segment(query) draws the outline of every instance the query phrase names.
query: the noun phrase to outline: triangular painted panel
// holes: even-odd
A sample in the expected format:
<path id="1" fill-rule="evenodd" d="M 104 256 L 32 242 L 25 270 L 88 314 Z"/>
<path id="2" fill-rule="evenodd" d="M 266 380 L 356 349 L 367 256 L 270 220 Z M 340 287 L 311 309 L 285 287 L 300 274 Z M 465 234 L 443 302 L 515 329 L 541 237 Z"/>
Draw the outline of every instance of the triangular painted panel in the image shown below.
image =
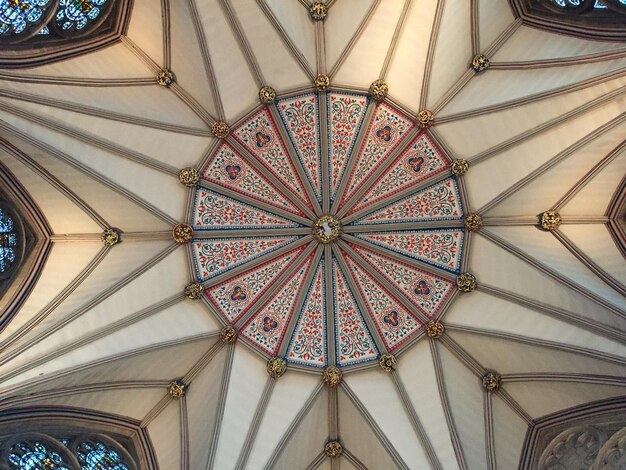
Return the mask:
<path id="1" fill-rule="evenodd" d="M 301 163 L 318 199 L 321 200 L 321 160 L 318 95 L 313 93 L 280 100 L 277 105 L 282 120 L 289 133 L 290 138 L 295 148 Z"/>
<path id="2" fill-rule="evenodd" d="M 291 202 L 271 183 L 252 166 L 227 143 L 222 143 L 202 172 L 202 177 L 210 182 L 265 203 L 291 212 L 302 216 L 305 215 Z"/>
<path id="3" fill-rule="evenodd" d="M 242 337 L 270 355 L 276 355 L 280 346 L 288 324 L 295 308 L 296 303 L 304 287 L 304 280 L 312 263 L 313 253 L 301 267 L 285 283 L 284 287 L 268 300 L 262 308 L 250 319 L 241 332 Z"/>
<path id="4" fill-rule="evenodd" d="M 428 230 L 398 231 L 379 233 L 375 232 L 358 234 L 355 235 L 362 239 L 395 252 L 457 274 L 459 273 L 464 239 L 464 229 L 429 229 Z"/>
<path id="5" fill-rule="evenodd" d="M 421 326 L 420 322 L 395 298 L 373 278 L 364 269 L 348 256 L 346 256 L 347 264 L 365 302 L 370 315 L 373 319 L 380 334 L 387 348 L 392 351 L 409 339 L 417 334 Z"/>
<path id="6" fill-rule="evenodd" d="M 430 317 L 437 313 L 440 307 L 453 293 L 455 286 L 451 281 L 390 258 L 379 254 L 355 244 L 348 245 L 370 263 L 372 267 L 394 285 L 401 289 L 423 313 Z"/>
<path id="7" fill-rule="evenodd" d="M 257 158 L 261 164 L 297 196 L 301 201 L 310 207 L 310 202 L 304 189 L 297 172 L 292 163 L 284 144 L 281 139 L 275 123 L 268 109 L 264 107 L 251 116 L 236 129 L 232 132 L 233 136 Z"/>
<path id="8" fill-rule="evenodd" d="M 324 367 L 327 363 L 326 324 L 326 290 L 324 272 L 324 264 L 323 259 L 318 266 L 305 300 L 299 319 L 291 339 L 287 354 L 287 361 L 317 367 Z"/>
<path id="9" fill-rule="evenodd" d="M 449 164 L 441 151 L 428 134 L 422 131 L 396 159 L 390 166 L 378 179 L 366 193 L 356 206 L 350 210 L 349 215 L 385 198 L 393 195 L 405 189 L 434 176 L 449 168 Z"/>
<path id="10" fill-rule="evenodd" d="M 236 323 L 255 301 L 269 289 L 280 275 L 287 270 L 304 250 L 306 246 L 304 245 L 277 258 L 271 260 L 206 290 L 205 293 L 220 314 L 230 323 Z"/>
<path id="11" fill-rule="evenodd" d="M 346 202 L 365 182 L 391 152 L 400 145 L 406 133 L 414 127 L 412 120 L 403 114 L 395 110 L 385 103 L 377 104 L 377 106 L 366 133 L 365 139 L 358 153 L 356 162 L 349 177 L 348 183 L 342 199 L 342 204 Z"/>
<path id="12" fill-rule="evenodd" d="M 335 316 L 336 354 L 337 365 L 344 366 L 360 363 L 377 359 L 379 355 L 378 350 L 364 321 L 363 316 L 345 279 L 335 259 L 333 259 L 333 299 Z"/>
<path id="13" fill-rule="evenodd" d="M 301 225 L 252 206 L 203 188 L 198 188 L 195 195 L 193 209 L 193 218 L 192 223 L 195 229 L 205 230 L 230 229 L 269 228 L 300 227 Z"/>
<path id="14" fill-rule="evenodd" d="M 333 199 L 347 163 L 352 152 L 354 144 L 366 112 L 369 100 L 368 96 L 343 93 L 328 93 L 327 98 L 328 132 L 328 150 L 331 199 Z"/>
<path id="15" fill-rule="evenodd" d="M 296 236 L 289 237 L 256 237 L 211 239 L 207 240 L 195 239 L 192 242 L 193 257 L 195 264 L 196 276 L 198 280 L 205 281 L 236 267 L 251 261 L 261 256 L 276 250 L 300 238 Z"/>
<path id="16" fill-rule="evenodd" d="M 440 220 L 460 220 L 463 215 L 462 204 L 460 194 L 456 180 L 451 177 L 380 209 L 354 222 L 353 225 L 378 224 L 388 224 L 410 222 Z"/>

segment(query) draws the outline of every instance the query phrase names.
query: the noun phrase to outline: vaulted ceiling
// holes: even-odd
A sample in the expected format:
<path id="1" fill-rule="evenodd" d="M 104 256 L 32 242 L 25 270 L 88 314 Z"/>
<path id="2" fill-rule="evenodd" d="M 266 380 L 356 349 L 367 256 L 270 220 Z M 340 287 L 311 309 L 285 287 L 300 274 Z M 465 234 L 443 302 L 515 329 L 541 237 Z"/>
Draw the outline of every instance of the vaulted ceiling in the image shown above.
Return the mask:
<path id="1" fill-rule="evenodd" d="M 65 60 L 24 69 L 0 69 L 0 162 L 28 193 L 49 226 L 51 247 L 31 292 L 7 315 L 12 318 L 0 333 L 0 410 L 37 406 L 71 407 L 128 417 L 147 431 L 160 469 L 247 468 L 517 468 L 528 431 L 541 417 L 589 402 L 623 396 L 626 372 L 626 270 L 617 232 L 609 230 L 608 217 L 626 171 L 626 48 L 624 43 L 577 38 L 529 27 L 514 15 L 508 2 L 488 0 L 330 0 L 324 21 L 311 20 L 307 0 L 134 0 L 126 33 L 114 45 Z M 281 103 L 301 94 L 315 99 L 323 111 L 328 96 L 350 93 L 366 101 L 371 82 L 383 78 L 390 88 L 385 105 L 369 99 L 356 143 L 367 142 L 369 125 L 381 105 L 407 117 L 414 134 L 426 133 L 441 153 L 446 171 L 414 186 L 417 190 L 450 177 L 458 185 L 461 210 L 454 221 L 399 221 L 428 231 L 450 226 L 464 234 L 464 253 L 452 271 L 404 256 L 406 264 L 454 284 L 460 271 L 475 275 L 477 286 L 471 293 L 455 288 L 433 317 L 446 328 L 442 336 L 428 334 L 421 326 L 394 354 L 398 366 L 387 372 L 375 360 L 344 368 L 339 387 L 324 386 L 321 368 L 291 365 L 279 379 L 268 376 L 266 360 L 277 354 L 246 340 L 224 341 L 220 334 L 229 321 L 207 295 L 192 301 L 183 292 L 189 281 L 207 282 L 197 271 L 197 245 L 174 243 L 171 228 L 180 223 L 195 225 L 197 187 L 180 184 L 179 170 L 192 166 L 200 171 L 204 188 L 229 197 L 240 194 L 203 174 L 223 144 L 233 146 L 244 162 L 307 210 L 300 216 L 260 200 L 258 208 L 308 228 L 300 234 L 293 228 L 237 227 L 230 239 L 264 233 L 304 238 L 311 254 L 329 265 L 333 252 L 346 269 L 343 252 L 361 261 L 351 247 L 318 246 L 308 227 L 326 210 L 324 194 L 308 208 L 236 134 L 262 108 L 281 126 L 277 133 L 300 176 L 306 175 L 276 104 L 259 104 L 259 88 L 271 85 Z M 422 326 L 429 320 L 390 279 L 372 269 L 373 279 L 399 298 Z M 374 344 L 382 354 L 392 348 L 375 326 L 375 308 L 368 323 Z M 562 225 L 542 230 L 537 215 L 556 209 Z M 365 316 L 369 298 L 357 289 L 353 272 L 345 278 Z M 109 247 L 101 242 L 101 233 L 110 226 L 121 231 L 121 242 Z M 189 388 L 178 400 L 168 395 L 168 383 L 181 378 Z M 488 392 L 481 381 L 488 370 L 501 375 L 501 387 Z M 320 72 L 330 77 L 330 90 L 318 93 L 312 83 Z M 328 440 L 339 440 L 344 450 L 334 459 L 323 452 Z M 389 165 L 411 143 L 404 139 L 395 152 L 384 153 L 382 165 Z M 469 68 L 473 58 L 482 52 L 490 66 L 479 73 Z M 214 138 L 214 122 L 227 122 L 232 132 L 225 138 Z M 435 114 L 424 130 L 413 120 L 426 108 Z M 466 173 L 452 176 L 451 163 L 462 158 L 470 164 Z M 174 73 L 171 86 L 160 86 L 155 77 L 164 69 Z M 482 226 L 463 228 L 462 216 L 480 214 Z M 286 282 L 270 284 L 263 300 L 278 294 Z M 314 184 L 302 177 L 305 195 L 315 195 Z M 323 135 L 318 152 L 326 159 L 328 134 Z M 348 170 L 358 169 L 356 145 Z M 251 260 L 232 277 L 260 264 Z M 300 289 L 298 306 L 305 304 L 306 289 Z M 211 225 L 200 238 L 212 242 Z M 254 203 L 253 193 L 239 197 L 245 203 Z M 316 123 L 328 118 L 318 110 Z M 326 366 L 338 361 L 329 353 Z"/>

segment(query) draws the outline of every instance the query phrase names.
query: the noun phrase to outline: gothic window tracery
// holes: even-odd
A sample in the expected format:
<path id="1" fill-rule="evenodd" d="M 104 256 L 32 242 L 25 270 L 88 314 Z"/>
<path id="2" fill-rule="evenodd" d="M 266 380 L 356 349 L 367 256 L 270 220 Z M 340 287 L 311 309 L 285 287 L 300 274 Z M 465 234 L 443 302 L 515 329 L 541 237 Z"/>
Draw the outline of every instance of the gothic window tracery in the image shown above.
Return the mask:
<path id="1" fill-rule="evenodd" d="M 19 224 L 14 213 L 4 204 L 0 203 L 0 280 L 6 280 L 16 269 L 21 258 L 21 246 L 23 242 L 20 235 Z"/>
<path id="2" fill-rule="evenodd" d="M 134 470 L 138 468 L 130 455 L 119 442 L 105 435 L 87 435 L 83 434 L 70 437 L 53 436 L 37 433 L 26 433 L 12 437 L 3 444 L 0 470 L 73 470 L 77 469 L 86 470 Z"/>

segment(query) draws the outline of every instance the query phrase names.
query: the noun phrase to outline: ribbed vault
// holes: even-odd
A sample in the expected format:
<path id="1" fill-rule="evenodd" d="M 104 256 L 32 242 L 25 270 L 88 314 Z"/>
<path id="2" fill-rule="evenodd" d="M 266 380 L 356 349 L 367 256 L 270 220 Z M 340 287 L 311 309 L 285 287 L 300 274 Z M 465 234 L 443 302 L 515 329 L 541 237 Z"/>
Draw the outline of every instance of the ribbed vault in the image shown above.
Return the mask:
<path id="1" fill-rule="evenodd" d="M 160 469 L 245 468 L 515 468 L 521 459 L 527 432 L 546 415 L 589 402 L 623 397 L 626 372 L 626 275 L 624 259 L 607 226 L 626 171 L 626 50 L 623 43 L 587 40 L 534 29 L 515 16 L 508 3 L 485 0 L 328 0 L 325 20 L 312 20 L 307 0 L 135 0 L 127 31 L 115 45 L 63 61 L 0 73 L 0 160 L 15 176 L 48 221 L 52 248 L 35 287 L 0 334 L 0 411 L 35 406 L 80 408 L 135 419 L 150 438 Z M 349 93 L 368 98 L 370 85 L 379 78 L 389 85 L 385 104 L 408 117 L 413 129 L 409 139 L 424 131 L 441 147 L 448 165 L 463 158 L 470 168 L 453 176 L 451 167 L 428 184 L 454 176 L 463 194 L 463 213 L 481 217 L 454 223 L 466 235 L 462 270 L 476 277 L 475 289 L 454 287 L 459 274 L 416 262 L 412 265 L 448 281 L 454 289 L 435 316 L 446 332 L 422 328 L 383 370 L 377 360 L 346 369 L 337 387 L 325 386 L 320 369 L 291 366 L 278 379 L 267 375 L 267 359 L 287 352 L 270 354 L 228 335 L 227 322 L 240 331 L 244 323 L 228 322 L 208 297 L 186 299 L 188 282 L 207 282 L 194 270 L 194 245 L 174 242 L 171 231 L 178 223 L 190 224 L 203 241 L 227 237 L 223 227 L 197 227 L 192 217 L 198 190 L 239 200 L 306 228 L 262 229 L 301 238 L 299 256 L 327 260 L 340 249 L 361 262 L 353 247 L 374 245 L 353 243 L 347 230 L 341 247 L 313 244 L 309 220 L 335 209 L 327 184 L 329 143 L 320 131 L 321 185 L 318 193 L 285 129 L 277 131 L 287 146 L 286 156 L 301 179 L 302 198 L 260 161 L 235 133 L 252 114 L 265 110 L 280 121 L 277 102 L 259 104 L 259 89 L 270 85 L 279 101 L 302 95 L 317 97 L 323 112 L 327 96 Z M 211 181 L 202 174 L 223 145 L 230 146 L 293 205 L 282 209 Z M 348 176 L 359 170 L 356 157 L 380 105 L 371 99 L 347 162 Z M 418 313 L 398 286 L 378 272 L 374 279 Z M 203 180 L 188 187 L 180 183 L 179 171 L 188 167 L 198 169 Z M 282 290 L 289 273 L 269 286 L 258 306 Z M 119 232 L 121 243 L 102 243 L 101 234 L 110 227 Z M 541 227 L 541 214 L 556 210 L 561 222 Z M 319 73 L 328 75 L 331 87 L 320 92 L 313 84 Z M 490 61 L 481 72 L 469 66 L 479 53 Z M 175 399 L 169 387 L 177 379 L 188 388 Z M 238 228 L 231 235 L 255 237 L 254 228 Z M 341 455 L 326 450 L 329 441 L 341 442 Z M 386 343 L 374 333 L 375 347 L 387 353 Z M 367 310 L 365 296 L 356 292 L 354 301 Z M 216 138 L 224 121 L 232 133 Z M 370 188 L 382 169 L 364 179 Z M 286 254 L 279 248 L 260 263 Z M 424 109 L 435 117 L 418 124 Z M 392 166 L 393 152 L 383 158 L 383 165 Z M 229 271 L 234 277 L 255 263 Z M 340 196 L 350 181 L 338 182 Z M 415 312 L 424 327 L 429 319 Z M 403 196 L 421 188 L 417 182 Z"/>

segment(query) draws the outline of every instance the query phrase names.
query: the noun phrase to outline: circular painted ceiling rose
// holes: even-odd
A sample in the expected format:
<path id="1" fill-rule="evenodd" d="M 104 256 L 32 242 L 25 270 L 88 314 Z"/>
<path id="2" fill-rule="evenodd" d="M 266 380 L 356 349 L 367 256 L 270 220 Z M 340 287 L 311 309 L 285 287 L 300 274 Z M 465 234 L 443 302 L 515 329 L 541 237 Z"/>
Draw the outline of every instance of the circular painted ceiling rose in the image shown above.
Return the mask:
<path id="1" fill-rule="evenodd" d="M 451 172 L 452 159 L 428 130 L 385 100 L 375 101 L 368 93 L 328 90 L 324 95 L 314 91 L 275 100 L 275 106 L 258 108 L 229 130 L 229 138 L 218 143 L 199 172 L 201 180 L 195 190 L 190 218 L 193 231 L 191 250 L 196 281 L 206 287 L 202 294 L 223 323 L 237 331 L 237 338 L 267 358 L 278 358 L 291 368 L 317 368 L 320 372 L 368 364 L 375 367 L 383 357 L 393 357 L 422 336 L 430 319 L 438 318 L 457 289 L 454 279 L 461 274 L 466 233 L 460 184 Z M 328 110 L 327 119 L 321 119 L 322 108 Z"/>

